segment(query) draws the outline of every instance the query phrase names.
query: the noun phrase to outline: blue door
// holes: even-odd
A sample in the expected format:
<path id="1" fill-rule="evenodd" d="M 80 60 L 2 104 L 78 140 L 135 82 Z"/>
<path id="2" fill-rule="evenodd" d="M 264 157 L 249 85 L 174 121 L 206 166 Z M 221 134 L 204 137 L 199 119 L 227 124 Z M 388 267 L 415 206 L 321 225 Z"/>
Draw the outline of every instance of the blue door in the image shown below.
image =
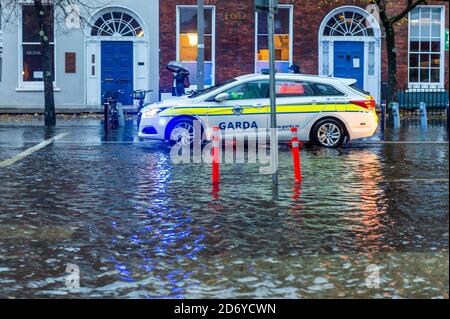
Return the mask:
<path id="1" fill-rule="evenodd" d="M 364 89 L 364 42 L 346 41 L 334 41 L 334 77 L 350 78 L 358 80 L 356 84 L 360 89 Z"/>
<path id="2" fill-rule="evenodd" d="M 101 92 L 103 97 L 106 91 L 124 90 L 126 92 L 119 95 L 119 101 L 124 105 L 133 105 L 133 100 L 131 96 L 133 89 L 133 42 L 115 41 L 102 41 L 101 46 L 101 82 L 102 80 Z"/>

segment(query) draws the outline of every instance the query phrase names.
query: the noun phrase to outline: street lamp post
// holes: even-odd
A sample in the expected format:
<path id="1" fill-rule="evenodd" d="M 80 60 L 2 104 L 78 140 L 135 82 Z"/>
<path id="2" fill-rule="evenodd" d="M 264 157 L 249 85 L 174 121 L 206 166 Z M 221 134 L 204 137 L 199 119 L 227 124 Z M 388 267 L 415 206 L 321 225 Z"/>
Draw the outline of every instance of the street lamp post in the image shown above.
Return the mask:
<path id="1" fill-rule="evenodd" d="M 271 112 L 270 116 L 271 120 L 271 134 L 270 138 L 271 156 L 272 175 L 273 185 L 276 186 L 278 185 L 278 139 L 277 120 L 276 105 L 275 72 L 276 74 L 275 65 L 275 56 L 274 33 L 274 25 L 275 13 L 276 5 L 274 0 L 268 0 L 269 4 L 268 9 L 268 29 L 269 63 L 269 80 L 270 102 L 270 108 Z"/>
<path id="2" fill-rule="evenodd" d="M 197 0 L 197 31 L 198 41 L 197 48 L 198 52 L 197 61 L 197 90 L 204 90 L 204 53 L 205 49 L 204 38 L 204 0 Z"/>

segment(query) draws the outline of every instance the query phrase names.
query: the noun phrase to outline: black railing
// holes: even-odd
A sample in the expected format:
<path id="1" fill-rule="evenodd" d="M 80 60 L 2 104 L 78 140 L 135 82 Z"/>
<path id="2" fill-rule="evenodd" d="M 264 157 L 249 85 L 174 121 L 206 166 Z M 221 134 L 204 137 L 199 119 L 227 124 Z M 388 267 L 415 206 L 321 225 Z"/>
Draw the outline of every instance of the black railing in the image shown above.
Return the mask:
<path id="1" fill-rule="evenodd" d="M 448 90 L 441 88 L 435 88 L 419 89 L 413 88 L 415 89 L 398 90 L 398 101 L 401 112 L 411 115 L 416 115 L 420 116 L 420 105 L 423 101 L 427 108 L 427 113 L 431 116 L 441 116 L 446 117 L 448 112 L 449 98 L 449 94 Z"/>

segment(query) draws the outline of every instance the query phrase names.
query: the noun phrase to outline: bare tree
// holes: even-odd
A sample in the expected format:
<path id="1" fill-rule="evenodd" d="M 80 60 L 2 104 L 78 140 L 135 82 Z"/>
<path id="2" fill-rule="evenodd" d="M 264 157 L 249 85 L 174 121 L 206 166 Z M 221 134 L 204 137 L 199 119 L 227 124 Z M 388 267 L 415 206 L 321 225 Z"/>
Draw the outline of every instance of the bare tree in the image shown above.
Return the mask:
<path id="1" fill-rule="evenodd" d="M 388 83 L 389 87 L 387 96 L 388 102 L 397 101 L 398 93 L 397 60 L 395 29 L 395 25 L 401 21 L 413 10 L 419 5 L 428 3 L 424 0 L 410 0 L 404 1 L 403 5 L 400 1 L 377 0 L 369 2 L 375 2 L 379 8 L 380 15 L 380 19 L 386 34 L 386 45 L 388 64 Z M 393 6 L 401 7 L 400 13 L 390 16 L 388 11 L 391 11 Z"/>
<path id="2" fill-rule="evenodd" d="M 370 5 L 376 4 L 378 8 L 380 19 L 380 21 L 385 32 L 387 57 L 388 61 L 388 83 L 389 87 L 387 98 L 389 102 L 397 100 L 398 91 L 397 61 L 395 26 L 403 21 L 411 11 L 412 11 L 419 5 L 427 4 L 427 0 L 351 0 L 354 4 L 359 5 L 363 4 Z M 318 3 L 320 8 L 322 9 L 330 5 L 330 1 L 324 0 L 320 0 Z M 391 14 L 394 12 L 400 12 L 396 14 Z"/>
<path id="3" fill-rule="evenodd" d="M 88 19 L 91 13 L 96 9 L 104 6 L 106 1 L 88 0 L 30 0 L 26 1 L 20 0 L 0 0 L 2 9 L 1 13 L 4 26 L 5 25 L 17 23 L 18 19 L 19 13 L 23 5 L 28 5 L 33 8 L 34 17 L 38 23 L 38 27 L 37 34 L 39 35 L 42 58 L 42 65 L 44 88 L 45 122 L 46 126 L 56 126 L 56 115 L 53 83 L 54 79 L 54 73 L 53 58 L 51 40 L 54 36 L 55 29 L 62 32 L 70 32 L 70 25 L 77 24 L 83 30 L 82 26 L 88 23 Z"/>

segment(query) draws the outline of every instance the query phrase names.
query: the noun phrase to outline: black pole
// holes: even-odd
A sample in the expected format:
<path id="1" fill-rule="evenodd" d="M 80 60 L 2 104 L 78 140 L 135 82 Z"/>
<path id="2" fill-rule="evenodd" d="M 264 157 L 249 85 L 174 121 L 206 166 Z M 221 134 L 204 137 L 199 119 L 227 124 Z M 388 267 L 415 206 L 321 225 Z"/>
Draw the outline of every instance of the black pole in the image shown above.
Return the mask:
<path id="1" fill-rule="evenodd" d="M 105 133 L 107 134 L 109 130 L 109 104 L 108 100 L 105 100 L 104 105 L 104 123 Z"/>

